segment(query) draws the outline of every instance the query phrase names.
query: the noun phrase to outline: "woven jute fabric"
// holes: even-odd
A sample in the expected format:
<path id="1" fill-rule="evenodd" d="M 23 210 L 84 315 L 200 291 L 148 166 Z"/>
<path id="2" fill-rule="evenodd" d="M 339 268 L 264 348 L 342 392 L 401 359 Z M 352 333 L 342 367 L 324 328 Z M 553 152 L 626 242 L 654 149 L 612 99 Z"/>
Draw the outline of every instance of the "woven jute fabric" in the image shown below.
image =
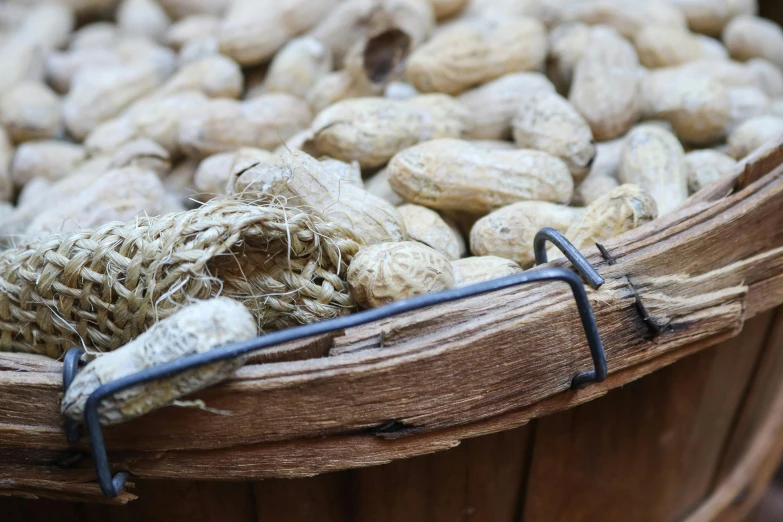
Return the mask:
<path id="1" fill-rule="evenodd" d="M 31 352 L 59 358 L 69 347 L 78 346 L 97 351 L 108 351 L 124 345 L 152 325 L 192 301 L 222 295 L 241 301 L 255 315 L 262 331 L 318 321 L 348 313 L 354 308 L 345 280 L 348 263 L 361 244 L 350 232 L 309 212 L 275 203 L 257 204 L 228 200 L 210 202 L 195 210 L 153 218 L 142 218 L 126 223 L 109 223 L 95 230 L 83 230 L 39 240 L 0 253 L 0 350 Z"/>

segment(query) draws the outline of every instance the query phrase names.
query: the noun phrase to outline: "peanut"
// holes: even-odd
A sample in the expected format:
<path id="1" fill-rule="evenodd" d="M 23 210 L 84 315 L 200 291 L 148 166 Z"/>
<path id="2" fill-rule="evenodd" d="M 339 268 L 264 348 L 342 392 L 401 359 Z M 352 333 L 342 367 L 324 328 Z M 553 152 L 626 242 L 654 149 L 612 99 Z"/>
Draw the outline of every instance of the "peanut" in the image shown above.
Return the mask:
<path id="1" fill-rule="evenodd" d="M 237 64 L 228 58 L 220 55 L 211 55 L 184 65 L 153 94 L 159 98 L 186 91 L 199 91 L 211 98 L 238 98 L 242 92 L 243 84 L 243 78 L 241 70 Z"/>
<path id="2" fill-rule="evenodd" d="M 160 180 L 154 172 L 134 167 L 127 167 L 106 172 L 76 196 L 53 208 L 46 209 L 33 219 L 25 231 L 27 236 L 38 237 L 85 228 L 96 228 L 112 221 L 127 221 L 141 214 L 158 215 L 164 203 L 164 190 Z"/>
<path id="3" fill-rule="evenodd" d="M 294 38 L 286 43 L 275 56 L 269 68 L 263 87 L 263 92 L 284 92 L 300 97 L 304 97 L 312 86 L 320 79 L 327 75 L 332 70 L 332 62 L 330 49 L 321 42 L 312 37 Z"/>
<path id="4" fill-rule="evenodd" d="M 407 231 L 411 239 L 429 246 L 442 254 L 449 260 L 459 259 L 466 251 L 464 240 L 458 230 L 447 222 L 436 212 L 420 205 L 404 204 L 397 208 L 402 217 Z"/>
<path id="5" fill-rule="evenodd" d="M 679 10 L 668 4 L 666 0 L 648 0 L 644 2 L 639 2 L 635 0 L 577 0 L 567 5 L 567 9 L 560 11 L 566 18 L 560 21 L 579 21 L 593 25 L 607 25 L 612 27 L 626 38 L 632 38 L 646 27 L 654 25 L 677 28 L 686 28 L 686 20 Z"/>
<path id="6" fill-rule="evenodd" d="M 685 29 L 678 27 L 658 26 L 654 25 L 646 27 L 634 36 L 634 44 L 638 53 L 641 64 L 649 68 L 665 67 L 709 57 L 709 51 L 705 46 L 702 40 Z"/>
<path id="7" fill-rule="evenodd" d="M 662 69 L 649 74 L 644 84 L 643 95 L 646 116 L 652 118 L 662 118 L 670 122 L 677 136 L 684 142 L 695 144 L 709 144 L 719 140 L 725 135 L 726 129 L 731 122 L 732 105 L 728 90 L 716 80 L 706 77 L 702 77 L 677 69 Z"/>
<path id="8" fill-rule="evenodd" d="M 516 263 L 508 259 L 496 256 L 474 256 L 456 260 L 451 262 L 452 269 L 455 281 L 455 287 L 462 287 L 512 275 L 517 273 L 522 272 L 522 268 Z"/>
<path id="9" fill-rule="evenodd" d="M 179 124 L 179 143 L 185 153 L 192 157 L 201 157 L 242 147 L 253 147 L 265 149 L 273 149 L 282 142 L 307 126 L 311 118 L 310 112 L 304 101 L 291 95 L 282 93 L 271 93 L 243 102 L 226 99 L 213 99 L 203 105 L 200 112 L 186 114 Z"/>
<path id="10" fill-rule="evenodd" d="M 147 138 L 141 138 L 127 143 L 115 151 L 110 160 L 106 166 L 109 169 L 117 169 L 125 167 L 135 167 L 142 170 L 154 172 L 158 177 L 163 178 L 168 174 L 172 167 L 170 155 L 165 149 L 155 142 Z M 78 166 L 70 175 L 77 173 L 84 172 L 86 162 Z M 97 168 L 100 163 L 93 168 Z M 92 158 L 93 161 L 98 158 Z"/>
<path id="11" fill-rule="evenodd" d="M 765 115 L 752 118 L 747 120 L 736 128 L 728 137 L 728 154 L 739 161 L 744 158 L 754 150 L 769 141 L 783 136 L 783 117 L 771 115 Z"/>
<path id="12" fill-rule="evenodd" d="M 592 133 L 588 124 L 566 99 L 553 92 L 541 91 L 530 95 L 518 106 L 512 123 L 514 140 L 520 147 L 540 150 L 563 160 L 568 167 L 575 180 L 582 180 L 586 176 L 595 157 L 595 148 Z"/>
<path id="13" fill-rule="evenodd" d="M 322 214 L 324 218 L 351 230 L 368 245 L 386 241 L 401 241 L 408 238 L 402 217 L 395 207 L 354 184 L 339 177 L 332 169 L 326 168 L 317 160 L 306 154 L 295 151 L 281 156 L 279 165 L 260 164 L 242 173 L 234 182 L 234 191 L 243 194 L 250 199 L 256 199 L 262 194 L 284 198 L 289 204 L 307 207 Z"/>
<path id="14" fill-rule="evenodd" d="M 259 64 L 269 58 L 291 38 L 311 28 L 338 4 L 338 0 L 288 0 L 284 2 L 277 0 L 234 0 L 220 24 L 218 31 L 221 52 L 234 59 L 243 66 Z"/>
<path id="15" fill-rule="evenodd" d="M 222 16 L 232 3 L 232 0 L 157 0 L 170 16 L 177 19 L 193 15 L 203 15 Z"/>
<path id="16" fill-rule="evenodd" d="M 686 154 L 685 159 L 688 181 L 689 192 L 693 194 L 725 175 L 729 174 L 735 168 L 737 161 L 726 154 L 714 150 L 707 149 L 693 151 Z"/>
<path id="17" fill-rule="evenodd" d="M 410 51 L 411 41 L 410 37 L 395 26 L 383 26 L 363 40 L 359 41 L 346 55 L 343 69 L 324 76 L 307 91 L 306 98 L 314 112 L 319 112 L 335 102 L 345 99 L 363 96 L 377 96 L 382 94 L 388 81 L 397 75 L 403 62 Z"/>
<path id="18" fill-rule="evenodd" d="M 346 57 L 357 42 L 365 41 L 370 36 L 390 27 L 397 27 L 410 38 L 411 48 L 415 48 L 424 41 L 431 31 L 435 22 L 433 7 L 430 0 L 343 0 L 316 26 L 308 34 L 326 45 L 331 51 L 335 68 L 341 68 Z"/>
<path id="19" fill-rule="evenodd" d="M 574 70 L 588 48 L 593 28 L 579 22 L 560 24 L 552 30 L 549 36 L 549 55 L 547 61 L 547 74 L 560 93 L 568 93 L 572 83 Z"/>
<path id="20" fill-rule="evenodd" d="M 58 96 L 43 83 L 27 81 L 22 81 L 0 97 L 0 124 L 4 125 L 11 139 L 16 142 L 52 138 L 61 134 L 63 127 L 60 100 Z"/>
<path id="21" fill-rule="evenodd" d="M 400 100 L 407 99 L 417 96 L 419 93 L 413 86 L 406 82 L 398 81 L 392 81 L 385 86 L 383 95 L 387 98 Z"/>
<path id="22" fill-rule="evenodd" d="M 465 17 L 472 17 L 490 14 L 494 15 L 497 14 L 513 16 L 533 16 L 538 17 L 543 14 L 542 0 L 471 0 L 463 13 Z"/>
<path id="23" fill-rule="evenodd" d="M 745 61 L 755 58 L 764 58 L 774 63 L 779 67 L 783 67 L 783 30 L 774 22 L 750 15 L 742 15 L 736 17 L 725 27 L 722 37 L 725 45 L 732 57 L 738 60 Z"/>
<path id="24" fill-rule="evenodd" d="M 169 96 L 140 100 L 121 115 L 98 126 L 87 136 L 84 142 L 86 148 L 92 154 L 108 154 L 129 141 L 140 138 L 149 138 L 161 145 L 173 156 L 181 153 L 179 134 L 180 121 L 191 115 L 205 109 L 209 100 L 199 92 L 187 91 Z"/>
<path id="25" fill-rule="evenodd" d="M 61 408 L 63 415 L 82 422 L 87 398 L 100 386 L 144 370 L 187 356 L 205 352 L 222 345 L 248 340 L 257 335 L 256 321 L 247 309 L 240 303 L 223 296 L 190 305 L 154 325 L 130 343 L 112 352 L 103 354 L 80 372 L 63 398 Z M 104 400 L 98 410 L 100 423 L 106 425 L 119 423 L 138 417 L 155 409 L 165 406 L 186 395 L 222 381 L 243 365 L 248 357 L 238 357 L 184 372 L 160 381 L 127 389 Z"/>
<path id="26" fill-rule="evenodd" d="M 94 22 L 81 27 L 72 34 L 68 49 L 71 51 L 90 48 L 103 48 L 110 47 L 116 44 L 119 36 L 118 28 L 115 24 L 108 22 Z"/>
<path id="27" fill-rule="evenodd" d="M 731 104 L 731 120 L 726 129 L 726 133 L 728 134 L 743 122 L 753 117 L 768 114 L 771 109 L 771 100 L 763 90 L 757 87 L 736 87 L 729 90 L 729 96 Z"/>
<path id="28" fill-rule="evenodd" d="M 620 186 L 594 201 L 586 210 L 581 220 L 573 225 L 566 231 L 565 236 L 577 249 L 582 250 L 592 247 L 597 243 L 601 243 L 645 224 L 659 216 L 654 198 L 640 187 L 632 184 L 626 184 Z M 562 255 L 556 250 L 550 250 L 549 255 L 553 259 Z"/>
<path id="29" fill-rule="evenodd" d="M 434 12 L 437 19 L 440 20 L 446 19 L 455 15 L 465 8 L 465 7 L 469 2 L 469 0 L 430 0 L 433 6 Z"/>
<path id="30" fill-rule="evenodd" d="M 575 202 L 587 206 L 600 197 L 619 186 L 619 171 L 624 143 L 624 138 L 596 144 L 596 154 L 588 176 L 575 188 Z"/>
<path id="31" fill-rule="evenodd" d="M 220 21 L 220 19 L 215 16 L 207 14 L 196 14 L 185 17 L 174 23 L 169 27 L 164 38 L 167 45 L 176 50 L 180 49 L 188 43 L 194 41 L 202 40 L 216 34 Z"/>
<path id="32" fill-rule="evenodd" d="M 0 201 L 8 201 L 12 199 L 14 192 L 14 184 L 11 175 L 10 166 L 14 152 L 12 144 L 4 128 L 0 125 Z"/>
<path id="33" fill-rule="evenodd" d="M 61 179 L 69 174 L 72 169 L 86 158 L 86 152 L 82 146 L 62 141 L 46 140 L 42 141 L 30 141 L 19 145 L 13 157 L 11 165 L 11 175 L 16 186 L 20 187 L 35 177 L 41 177 L 53 181 Z"/>
<path id="34" fill-rule="evenodd" d="M 209 196 L 221 195 L 227 193 L 227 187 L 230 187 L 229 193 L 233 192 L 234 176 L 260 162 L 266 164 L 278 164 L 279 160 L 274 154 L 268 151 L 249 147 L 245 147 L 234 151 L 215 154 L 207 157 L 200 162 L 193 178 L 194 185 L 198 191 Z"/>
<path id="35" fill-rule="evenodd" d="M 511 72 L 539 70 L 546 59 L 547 37 L 544 26 L 537 19 L 522 17 L 484 17 L 456 22 L 436 35 L 412 53 L 407 62 L 407 78 L 420 92 L 440 92 L 448 94 L 456 94 Z"/>
<path id="36" fill-rule="evenodd" d="M 448 259 L 433 249 L 421 243 L 404 241 L 396 243 L 380 243 L 361 250 L 352 260 L 348 270 L 347 279 L 351 295 L 361 308 L 370 308 L 380 306 L 398 300 L 447 289 L 453 287 L 455 283 L 452 268 Z"/>
<path id="37" fill-rule="evenodd" d="M 783 95 L 783 71 L 777 66 L 768 60 L 761 58 L 756 58 L 747 62 L 746 66 L 749 73 L 755 78 L 757 86 L 761 88 L 770 96 L 779 96 Z"/>
<path id="38" fill-rule="evenodd" d="M 158 41 L 163 41 L 171 22 L 168 16 L 161 6 L 154 0 L 123 0 L 117 10 L 116 17 L 119 30 L 128 35 L 143 37 Z"/>
<path id="39" fill-rule="evenodd" d="M 546 226 L 564 232 L 582 217 L 584 209 L 537 201 L 525 201 L 503 207 L 478 220 L 473 226 L 470 233 L 470 251 L 476 256 L 497 256 L 512 260 L 523 267 L 531 266 L 535 260 L 533 245 L 535 234 Z"/>
<path id="40" fill-rule="evenodd" d="M 367 180 L 364 187 L 368 192 L 396 206 L 403 204 L 404 200 L 394 191 L 389 183 L 389 179 L 391 176 L 391 170 L 387 167 L 376 173 Z"/>
<path id="41" fill-rule="evenodd" d="M 388 163 L 391 171 L 390 185 L 406 201 L 441 210 L 457 210 L 478 214 L 482 214 L 512 203 L 525 200 L 540 200 L 566 203 L 571 199 L 573 192 L 573 181 L 567 166 L 560 160 L 540 151 L 522 149 L 516 150 L 489 150 L 478 147 L 468 142 L 454 139 L 440 139 L 423 143 L 400 152 Z"/>
<path id="42" fill-rule="evenodd" d="M 683 147 L 674 135 L 664 129 L 649 125 L 642 125 L 630 132 L 625 141 L 620 164 L 620 182 L 628 184 L 635 184 L 655 199 L 659 215 L 666 215 L 688 198 L 687 172 Z"/>
<path id="43" fill-rule="evenodd" d="M 589 47 L 575 69 L 569 99 L 574 107 L 587 121 L 596 140 L 603 141 L 623 136 L 639 118 L 641 113 L 641 102 L 639 84 L 638 59 L 634 48 L 616 32 L 607 28 L 594 28 Z"/>
<path id="44" fill-rule="evenodd" d="M 756 10 L 756 0 L 666 0 L 681 11 L 685 17 L 690 27 L 694 32 L 703 33 L 713 36 L 718 36 L 731 19 L 741 14 L 754 14 Z"/>
<path id="45" fill-rule="evenodd" d="M 491 140 L 506 139 L 511 136 L 512 121 L 515 111 L 519 104 L 535 93 L 542 91 L 551 92 L 555 90 L 553 86 L 541 73 L 529 72 L 507 74 L 497 79 L 463 93 L 456 99 L 469 110 L 472 127 L 467 137 L 473 139 L 487 139 Z"/>
<path id="46" fill-rule="evenodd" d="M 357 161 L 364 168 L 381 166 L 399 151 L 426 140 L 449 137 L 462 137 L 469 128 L 467 110 L 455 100 L 445 95 L 423 95 L 405 100 L 394 100 L 382 98 L 364 98 L 338 102 L 320 113 L 311 124 L 314 146 L 318 152 L 344 161 Z"/>
<path id="47" fill-rule="evenodd" d="M 151 92 L 163 83 L 174 69 L 173 54 L 170 62 L 155 64 L 138 64 L 134 66 L 119 66 L 96 69 L 88 68 L 76 74 L 72 81 L 71 90 L 64 98 L 62 107 L 65 123 L 70 133 L 81 140 L 100 124 L 118 115 L 136 100 Z"/>

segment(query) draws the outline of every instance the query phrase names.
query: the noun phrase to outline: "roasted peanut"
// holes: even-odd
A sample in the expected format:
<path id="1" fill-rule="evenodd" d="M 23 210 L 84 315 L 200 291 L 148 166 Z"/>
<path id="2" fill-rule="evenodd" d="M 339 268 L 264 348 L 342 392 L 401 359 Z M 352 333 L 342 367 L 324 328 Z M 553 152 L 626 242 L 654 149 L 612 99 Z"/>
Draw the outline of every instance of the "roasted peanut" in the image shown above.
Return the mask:
<path id="1" fill-rule="evenodd" d="M 215 16 L 207 14 L 198 14 L 185 17 L 174 23 L 169 27 L 164 38 L 165 43 L 174 49 L 179 50 L 189 42 L 201 40 L 215 35 L 220 22 L 220 19 Z"/>
<path id="2" fill-rule="evenodd" d="M 174 70 L 173 54 L 169 63 L 143 63 L 133 66 L 121 66 L 102 68 L 87 68 L 76 74 L 72 81 L 71 90 L 64 98 L 62 107 L 65 123 L 70 133 L 78 139 L 83 139 L 100 124 L 118 115 L 135 101 L 143 96 L 152 92 L 161 85 Z"/>
<path id="3" fill-rule="evenodd" d="M 436 212 L 420 205 L 410 204 L 405 204 L 398 207 L 406 228 L 411 239 L 424 244 L 436 250 L 451 260 L 459 259 L 466 251 L 466 246 L 460 232 L 452 225 L 448 223 Z"/>
<path id="4" fill-rule="evenodd" d="M 94 182 L 76 196 L 68 199 L 54 207 L 43 210 L 34 218 L 25 231 L 27 236 L 38 237 L 85 228 L 95 228 L 112 221 L 127 221 L 140 214 L 158 215 L 164 203 L 165 192 L 159 178 L 154 172 L 136 167 L 126 167 L 108 172 L 96 178 Z"/>
<path id="5" fill-rule="evenodd" d="M 621 183 L 637 185 L 654 198 L 660 215 L 666 215 L 688 198 L 687 170 L 685 163 L 685 154 L 682 146 L 673 134 L 657 126 L 641 125 L 629 133 L 625 140 L 619 171 Z"/>
<path id="6" fill-rule="evenodd" d="M 655 199 L 638 185 L 626 184 L 620 186 L 594 201 L 586 210 L 582 218 L 571 226 L 565 233 L 566 238 L 579 250 L 593 247 L 597 243 L 601 243 L 645 224 L 655 219 L 658 215 Z M 559 251 L 552 249 L 549 253 L 550 258 L 561 257 Z"/>
<path id="7" fill-rule="evenodd" d="M 506 206 L 483 217 L 474 224 L 470 233 L 470 250 L 474 255 L 483 256 L 492 255 L 512 260 L 524 267 L 531 265 L 535 260 L 533 247 L 535 234 L 544 227 L 550 227 L 563 232 L 582 217 L 584 209 L 537 201 L 525 201 Z"/>
<path id="8" fill-rule="evenodd" d="M 528 98 L 539 91 L 554 92 L 554 86 L 540 73 L 532 72 L 510 73 L 474 89 L 465 92 L 456 99 L 470 111 L 471 130 L 466 137 L 473 139 L 494 140 L 510 138 L 511 134 L 511 123 L 518 106 Z"/>
<path id="9" fill-rule="evenodd" d="M 457 94 L 477 85 L 487 82 L 507 73 L 540 69 L 546 57 L 547 39 L 545 28 L 537 19 L 522 17 L 498 17 L 468 19 L 457 22 L 437 34 L 413 52 L 407 61 L 407 78 L 420 92 L 440 92 L 450 94 Z"/>
<path id="10" fill-rule="evenodd" d="M 90 154 L 109 154 L 127 142 L 140 138 L 149 138 L 161 145 L 174 157 L 181 153 L 179 134 L 180 121 L 192 114 L 201 112 L 207 105 L 208 99 L 199 92 L 187 91 L 164 97 L 156 97 L 140 100 L 121 115 L 98 126 L 87 136 L 84 143 Z"/>
<path id="11" fill-rule="evenodd" d="M 352 296 L 361 308 L 372 308 L 398 300 L 447 289 L 453 287 L 455 283 L 452 268 L 448 259 L 435 250 L 421 243 L 405 241 L 394 243 L 380 243 L 361 250 L 352 260 L 348 270 L 347 279 Z"/>
<path id="12" fill-rule="evenodd" d="M 10 167 L 14 151 L 11 141 L 2 126 L 0 126 L 0 201 L 9 201 L 13 197 L 14 191 L 14 184 L 11 175 Z"/>
<path id="13" fill-rule="evenodd" d="M 402 217 L 394 206 L 340 177 L 332 170 L 305 153 L 294 151 L 280 156 L 280 165 L 260 164 L 244 171 L 234 181 L 234 191 L 252 199 L 268 196 L 283 198 L 290 204 L 307 207 L 322 214 L 324 218 L 339 224 L 352 231 L 368 245 L 386 241 L 401 241 L 408 238 Z"/>
<path id="14" fill-rule="evenodd" d="M 574 203 L 587 206 L 600 197 L 619 186 L 619 171 L 624 143 L 624 138 L 596 144 L 596 155 L 588 175 L 575 189 Z"/>
<path id="15" fill-rule="evenodd" d="M 242 102 L 226 99 L 213 99 L 202 106 L 201 111 L 187 114 L 179 123 L 179 145 L 188 156 L 201 157 L 242 147 L 253 147 L 267 149 L 273 149 L 285 140 L 304 128 L 310 123 L 311 115 L 306 103 L 302 100 L 289 94 L 279 93 L 270 93 Z"/>
<path id="16" fill-rule="evenodd" d="M 22 186 L 35 177 L 41 177 L 53 181 L 61 179 L 69 174 L 73 168 L 86 159 L 86 153 L 83 147 L 69 142 L 49 140 L 42 141 L 29 141 L 19 145 L 13 157 L 11 165 L 11 175 L 14 182 L 17 186 Z"/>
<path id="17" fill-rule="evenodd" d="M 650 73 L 644 82 L 643 95 L 646 116 L 650 118 L 661 118 L 669 121 L 678 137 L 684 142 L 695 144 L 709 144 L 719 140 L 724 136 L 732 117 L 732 105 L 729 92 L 720 82 L 707 77 L 703 77 L 677 69 L 662 69 Z"/>
<path id="18" fill-rule="evenodd" d="M 392 189 L 389 183 L 389 179 L 391 175 L 391 171 L 387 167 L 374 174 L 365 182 L 364 187 L 368 192 L 396 206 L 403 204 L 404 200 Z"/>
<path id="19" fill-rule="evenodd" d="M 218 35 L 221 52 L 232 58 L 244 66 L 258 64 L 269 58 L 291 38 L 311 28 L 338 4 L 338 0 L 289 0 L 282 2 L 275 0 L 234 0 L 218 28 Z"/>
<path id="20" fill-rule="evenodd" d="M 569 97 L 569 101 L 588 123 L 596 140 L 603 141 L 623 136 L 639 118 L 642 106 L 639 85 L 638 58 L 633 47 L 613 30 L 606 28 L 595 28 L 590 39 L 590 45 L 576 67 Z"/>
<path id="21" fill-rule="evenodd" d="M 394 100 L 383 98 L 364 98 L 339 102 L 320 113 L 312 123 L 313 143 L 318 152 L 344 161 L 357 161 L 364 168 L 381 166 L 399 151 L 423 141 L 440 138 L 465 136 L 469 127 L 467 110 L 455 100 L 446 95 L 424 95 L 404 100 Z"/>
<path id="22" fill-rule="evenodd" d="M 0 97 L 0 124 L 4 125 L 11 139 L 16 142 L 52 138 L 61 135 L 63 128 L 60 98 L 44 84 L 39 82 L 23 81 L 12 88 Z"/>
<path id="23" fill-rule="evenodd" d="M 518 105 L 512 122 L 514 139 L 520 147 L 540 150 L 563 160 L 576 180 L 582 180 L 587 174 L 595 156 L 594 140 L 589 125 L 566 99 L 553 92 L 540 91 L 531 95 Z"/>
<path id="24" fill-rule="evenodd" d="M 496 256 L 472 256 L 462 259 L 455 260 L 451 262 L 452 269 L 455 281 L 455 287 L 462 287 L 512 275 L 523 271 L 518 264 L 511 260 Z"/>
<path id="25" fill-rule="evenodd" d="M 688 181 L 689 192 L 693 194 L 725 175 L 733 171 L 737 164 L 736 160 L 724 153 L 715 150 L 705 149 L 690 152 L 686 154 L 685 159 Z"/>
<path id="26" fill-rule="evenodd" d="M 64 415 L 79 421 L 83 420 L 85 405 L 90 394 L 102 385 L 150 368 L 191 355 L 207 352 L 219 346 L 252 339 L 257 333 L 256 320 L 242 304 L 225 297 L 218 297 L 194 303 L 157 323 L 137 338 L 119 349 L 101 356 L 86 367 L 76 378 L 63 399 L 61 409 Z M 98 409 L 99 421 L 104 425 L 120 423 L 140 416 L 153 410 L 168 405 L 177 399 L 223 380 L 243 365 L 248 357 L 241 356 L 184 372 L 160 381 L 130 388 L 106 398 Z"/>
<path id="27" fill-rule="evenodd" d="M 750 15 L 736 16 L 725 28 L 722 37 L 725 45 L 732 57 L 738 60 L 745 61 L 755 58 L 764 58 L 774 63 L 779 67 L 783 67 L 783 30 L 772 21 Z"/>
<path id="28" fill-rule="evenodd" d="M 210 197 L 233 192 L 235 176 L 258 163 L 271 164 L 279 164 L 279 159 L 271 152 L 257 148 L 245 147 L 234 151 L 215 154 L 207 157 L 200 162 L 193 178 L 194 185 L 198 191 Z"/>
<path id="29" fill-rule="evenodd" d="M 736 128 L 728 137 L 728 154 L 739 161 L 744 158 L 750 153 L 770 140 L 783 136 L 783 117 L 771 115 L 759 116 L 747 120 Z"/>
<path id="30" fill-rule="evenodd" d="M 167 14 L 155 0 L 123 0 L 118 7 L 116 15 L 117 23 L 119 30 L 128 35 L 145 37 L 157 41 L 163 41 L 171 22 Z"/>
<path id="31" fill-rule="evenodd" d="M 646 27 L 634 36 L 634 44 L 638 53 L 641 64 L 649 68 L 665 67 L 709 57 L 710 51 L 698 36 L 681 27 L 674 27 L 653 25 Z"/>
<path id="32" fill-rule="evenodd" d="M 463 211 L 478 214 L 486 213 L 517 201 L 537 200 L 568 203 L 573 195 L 573 181 L 567 166 L 560 160 L 540 151 L 522 149 L 516 150 L 489 150 L 477 147 L 469 142 L 451 139 L 440 139 L 423 143 L 400 152 L 388 163 L 391 171 L 390 185 L 406 201 L 437 209 Z"/>
<path id="33" fill-rule="evenodd" d="M 284 92 L 300 97 L 304 97 L 313 85 L 332 70 L 331 50 L 321 42 L 312 37 L 293 38 L 278 51 L 270 65 L 263 87 L 263 92 Z"/>

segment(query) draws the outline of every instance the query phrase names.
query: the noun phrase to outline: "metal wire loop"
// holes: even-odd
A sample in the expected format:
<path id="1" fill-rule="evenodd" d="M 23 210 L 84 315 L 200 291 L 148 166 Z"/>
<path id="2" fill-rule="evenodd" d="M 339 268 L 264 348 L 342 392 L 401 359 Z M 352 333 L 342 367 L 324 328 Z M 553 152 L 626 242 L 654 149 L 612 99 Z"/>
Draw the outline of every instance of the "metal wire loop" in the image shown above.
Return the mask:
<path id="1" fill-rule="evenodd" d="M 98 413 L 98 407 L 104 399 L 126 389 L 153 381 L 165 378 L 206 365 L 284 343 L 357 326 L 428 307 L 529 283 L 545 281 L 559 281 L 567 283 L 572 291 L 591 354 L 594 370 L 578 374 L 572 381 L 572 388 L 580 388 L 591 382 L 602 382 L 607 376 L 606 358 L 594 316 L 582 281 L 576 273 L 562 268 L 550 267 L 521 273 L 473 285 L 415 297 L 346 316 L 278 331 L 246 341 L 216 348 L 207 352 L 184 357 L 159 366 L 153 367 L 100 386 L 88 397 L 85 407 L 85 422 L 89 432 L 92 453 L 101 490 L 106 497 L 114 498 L 121 492 L 128 477 L 129 472 L 120 472 L 112 478 Z M 594 270 L 579 252 L 571 246 L 579 262 L 576 266 L 584 275 L 591 272 L 584 270 L 585 265 Z M 78 360 L 82 350 L 73 347 L 66 355 L 66 361 Z M 70 384 L 73 374 L 69 374 L 70 380 L 64 382 L 65 390 Z"/>
<path id="2" fill-rule="evenodd" d="M 84 350 L 80 348 L 72 348 L 66 352 L 63 362 L 63 395 L 67 391 L 77 374 L 81 356 L 83 355 Z M 65 419 L 65 431 L 68 442 L 73 443 L 78 442 L 80 435 L 80 427 L 78 423 L 67 417 Z"/>
<path id="3" fill-rule="evenodd" d="M 579 274 L 587 281 L 593 289 L 597 289 L 604 284 L 604 280 L 580 252 L 558 231 L 549 227 L 540 230 L 534 237 L 534 250 L 536 265 L 544 264 L 548 262 L 546 247 L 547 240 L 557 247 L 574 266 Z"/>

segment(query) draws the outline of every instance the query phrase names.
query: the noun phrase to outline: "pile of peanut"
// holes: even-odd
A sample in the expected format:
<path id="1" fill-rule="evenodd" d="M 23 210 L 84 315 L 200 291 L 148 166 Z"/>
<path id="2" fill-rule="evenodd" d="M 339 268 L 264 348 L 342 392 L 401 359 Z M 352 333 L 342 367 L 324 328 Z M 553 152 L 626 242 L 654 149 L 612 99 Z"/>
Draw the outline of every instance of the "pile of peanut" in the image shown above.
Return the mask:
<path id="1" fill-rule="evenodd" d="M 353 231 L 367 246 L 352 259 L 347 278 L 354 300 L 365 309 L 412 296 L 517 273 L 533 265 L 533 235 L 544 226 L 557 229 L 582 250 L 673 211 L 693 193 L 731 171 L 749 152 L 783 133 L 783 29 L 757 16 L 756 0 L 5 0 L 0 7 L 0 201 L 0 236 L 5 246 L 43 240 L 49 235 L 152 215 L 180 212 L 214 198 L 259 199 L 260 192 L 306 208 Z"/>

